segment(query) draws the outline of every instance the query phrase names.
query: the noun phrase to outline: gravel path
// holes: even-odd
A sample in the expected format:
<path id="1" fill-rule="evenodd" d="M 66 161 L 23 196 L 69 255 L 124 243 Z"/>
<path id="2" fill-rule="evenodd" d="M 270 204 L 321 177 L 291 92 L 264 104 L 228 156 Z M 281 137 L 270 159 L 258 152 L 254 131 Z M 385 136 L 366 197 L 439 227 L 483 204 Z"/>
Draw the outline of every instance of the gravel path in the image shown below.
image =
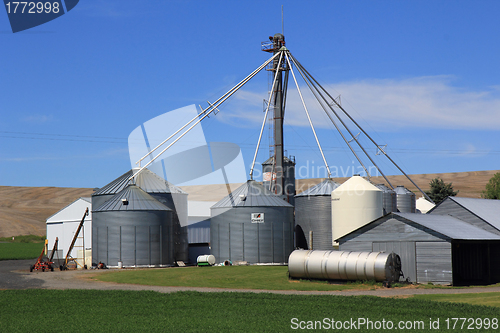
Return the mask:
<path id="1" fill-rule="evenodd" d="M 29 272 L 29 265 L 33 264 L 34 260 L 18 260 L 16 261 L 0 261 L 0 289 L 85 289 L 108 290 L 149 290 L 164 293 L 170 293 L 180 291 L 221 292 L 241 292 L 287 294 L 308 295 L 334 295 L 351 296 L 368 295 L 384 297 L 402 297 L 420 294 L 450 294 L 496 292 L 500 292 L 500 287 L 490 287 L 455 289 L 426 289 L 406 288 L 366 290 L 331 291 L 310 291 L 276 290 L 237 289 L 215 288 L 177 287 L 152 286 L 128 284 L 121 284 L 91 280 L 89 277 L 106 272 L 106 270 L 68 271 L 63 272 L 56 270 L 53 272 Z"/>

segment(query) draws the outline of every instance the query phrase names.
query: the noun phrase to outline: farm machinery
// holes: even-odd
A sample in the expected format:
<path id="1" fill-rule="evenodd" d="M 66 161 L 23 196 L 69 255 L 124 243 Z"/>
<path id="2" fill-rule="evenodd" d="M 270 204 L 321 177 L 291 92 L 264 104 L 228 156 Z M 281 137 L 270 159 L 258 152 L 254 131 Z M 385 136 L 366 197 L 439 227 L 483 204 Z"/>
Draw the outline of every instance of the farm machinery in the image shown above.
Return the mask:
<path id="1" fill-rule="evenodd" d="M 54 269 L 52 265 L 54 264 L 53 259 L 54 253 L 57 252 L 58 242 L 58 238 L 56 237 L 52 252 L 49 258 L 47 258 L 45 254 L 47 246 L 47 239 L 45 242 L 44 247 L 40 255 L 34 265 L 30 266 L 30 272 L 33 272 L 35 270 L 42 270 L 43 273 L 47 270 L 53 271 Z"/>

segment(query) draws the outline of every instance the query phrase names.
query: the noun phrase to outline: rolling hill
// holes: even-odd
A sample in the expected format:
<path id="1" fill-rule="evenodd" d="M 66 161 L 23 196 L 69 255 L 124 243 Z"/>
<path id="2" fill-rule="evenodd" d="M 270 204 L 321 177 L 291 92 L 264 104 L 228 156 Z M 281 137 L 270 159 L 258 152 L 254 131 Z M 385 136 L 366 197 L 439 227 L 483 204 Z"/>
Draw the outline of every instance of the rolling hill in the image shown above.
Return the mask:
<path id="1" fill-rule="evenodd" d="M 45 222 L 47 218 L 68 205 L 80 197 L 88 197 L 93 193 L 93 189 L 87 188 L 28 187 L 0 186 L 0 237 L 7 237 L 30 234 L 39 235 L 45 235 Z M 452 173 L 409 175 L 424 191 L 429 189 L 429 182 L 436 177 L 442 178 L 445 183 L 453 183 L 454 190 L 459 190 L 458 196 L 463 197 L 479 198 L 489 179 L 500 170 L 482 171 Z M 182 187 L 189 195 L 189 200 L 212 201 L 217 201 L 227 195 L 227 187 L 223 185 L 208 185 L 204 186 L 186 186 Z M 416 188 L 403 176 L 387 176 L 393 186 L 403 185 L 417 194 L 418 199 L 421 195 Z M 303 179 L 297 180 L 297 194 L 322 181 L 321 177 L 313 179 Z M 371 177 L 373 183 L 386 183 L 383 177 Z M 345 181 L 347 178 L 333 178 L 340 183 Z M 231 189 L 233 190 L 240 184 L 231 184 Z"/>

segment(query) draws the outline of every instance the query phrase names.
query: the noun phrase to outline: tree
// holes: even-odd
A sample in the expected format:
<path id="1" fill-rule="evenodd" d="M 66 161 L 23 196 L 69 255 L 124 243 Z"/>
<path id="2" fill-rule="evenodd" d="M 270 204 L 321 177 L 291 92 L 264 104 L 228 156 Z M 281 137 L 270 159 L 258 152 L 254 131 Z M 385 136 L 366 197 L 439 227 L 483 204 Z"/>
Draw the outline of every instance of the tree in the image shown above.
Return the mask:
<path id="1" fill-rule="evenodd" d="M 436 204 L 440 202 L 449 196 L 455 196 L 457 195 L 459 191 L 454 191 L 452 183 L 446 184 L 444 182 L 441 178 L 435 178 L 430 181 L 430 191 L 425 192 Z"/>
<path id="2" fill-rule="evenodd" d="M 487 199 L 500 199 L 500 173 L 496 173 L 489 181 L 486 185 L 486 190 L 482 192 L 482 193 L 481 197 Z"/>

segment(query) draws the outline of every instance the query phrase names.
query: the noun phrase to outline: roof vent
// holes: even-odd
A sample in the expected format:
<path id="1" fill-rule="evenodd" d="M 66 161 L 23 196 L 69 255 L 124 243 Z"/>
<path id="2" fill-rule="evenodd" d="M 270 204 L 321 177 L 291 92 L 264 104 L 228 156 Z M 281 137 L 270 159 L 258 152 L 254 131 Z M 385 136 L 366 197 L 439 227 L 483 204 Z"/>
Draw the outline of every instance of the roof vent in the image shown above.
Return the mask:
<path id="1" fill-rule="evenodd" d="M 122 198 L 121 200 L 123 205 L 128 205 L 129 203 L 128 199 L 126 198 Z"/>
<path id="2" fill-rule="evenodd" d="M 239 197 L 241 201 L 245 201 L 246 199 L 246 195 L 244 194 L 240 194 Z"/>

